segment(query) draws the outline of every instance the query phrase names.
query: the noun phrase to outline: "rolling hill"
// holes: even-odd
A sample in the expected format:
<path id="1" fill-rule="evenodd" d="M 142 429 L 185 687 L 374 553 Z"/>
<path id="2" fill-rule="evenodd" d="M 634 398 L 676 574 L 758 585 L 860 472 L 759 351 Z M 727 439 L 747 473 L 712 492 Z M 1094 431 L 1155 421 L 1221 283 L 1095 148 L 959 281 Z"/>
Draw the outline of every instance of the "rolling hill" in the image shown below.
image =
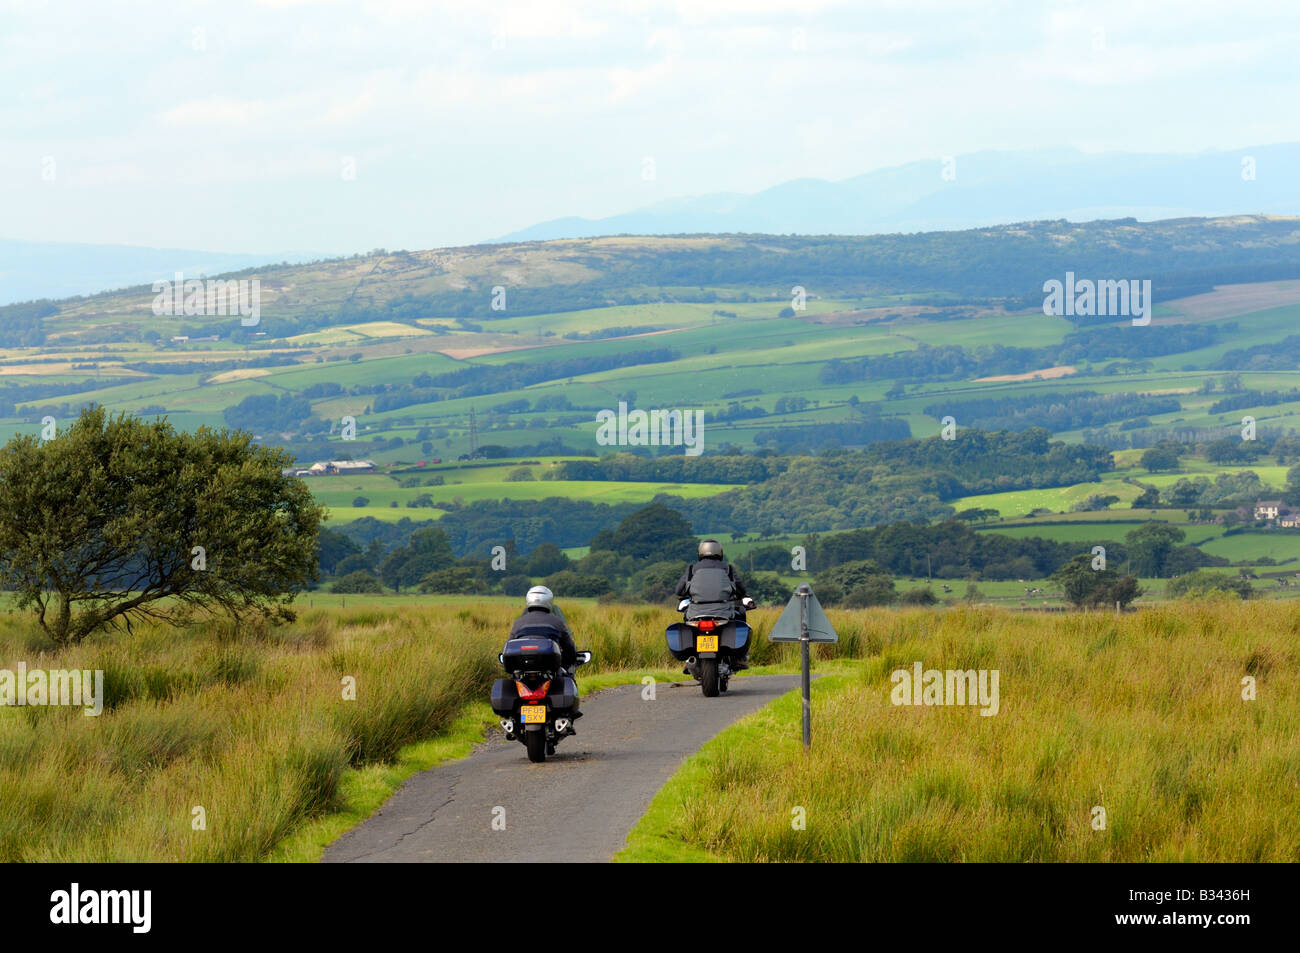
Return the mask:
<path id="1" fill-rule="evenodd" d="M 1113 493 L 1125 507 L 1148 485 L 1169 493 L 1212 441 L 1239 437 L 1246 416 L 1268 443 L 1294 432 L 1300 408 L 1300 219 L 1239 216 L 1157 222 L 1035 222 L 955 233 L 811 238 L 754 235 L 606 238 L 395 252 L 235 272 L 226 277 L 260 283 L 260 320 L 245 326 L 236 314 L 156 314 L 152 287 L 0 309 L 0 436 L 35 432 L 46 418 L 64 421 L 89 401 L 131 413 L 166 413 L 179 427 L 233 426 L 290 449 L 301 462 L 353 457 L 377 462 L 379 475 L 321 480 L 315 487 L 339 519 L 437 519 L 444 508 L 494 500 L 539 501 L 552 497 L 627 505 L 667 496 L 706 501 L 738 481 L 656 478 L 598 483 L 552 476 L 552 462 L 616 449 L 681 454 L 683 447 L 612 446 L 598 440 L 600 414 L 626 408 L 699 414 L 704 458 L 723 452 L 805 453 L 939 434 L 948 420 L 957 431 L 1042 428 L 1059 439 L 1133 453 L 1166 440 L 1186 445 L 1183 468 L 1160 475 L 1123 467 L 1093 483 L 940 496 L 950 506 L 993 506 L 1008 520 L 1042 507 L 1065 513 L 1092 495 Z M 1134 327 L 1130 319 L 1044 315 L 1042 283 L 1070 272 L 1092 277 L 1152 278 L 1156 303 L 1150 326 Z M 1261 492 L 1282 493 L 1289 450 L 1267 459 L 1218 460 L 1206 473 L 1259 472 Z M 500 461 L 492 479 L 468 479 L 456 458 L 483 456 Z M 915 512 L 884 504 L 879 512 Z"/>

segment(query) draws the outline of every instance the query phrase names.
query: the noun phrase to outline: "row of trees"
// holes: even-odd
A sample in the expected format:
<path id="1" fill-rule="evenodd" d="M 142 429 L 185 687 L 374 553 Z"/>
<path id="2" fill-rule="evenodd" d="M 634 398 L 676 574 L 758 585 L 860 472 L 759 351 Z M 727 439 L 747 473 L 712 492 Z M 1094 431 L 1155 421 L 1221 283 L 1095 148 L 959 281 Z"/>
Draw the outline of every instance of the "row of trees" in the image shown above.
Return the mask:
<path id="1" fill-rule="evenodd" d="M 906 522 L 827 535 L 810 534 L 801 542 L 811 571 L 820 571 L 867 559 L 895 576 L 961 579 L 974 577 L 993 580 L 1046 578 L 1081 552 L 1090 552 L 1094 546 L 1104 546 L 1108 564 L 1145 577 L 1171 577 L 1205 566 L 1228 566 L 1228 561 L 1185 544 L 1185 531 L 1166 522 L 1150 521 L 1126 533 L 1123 541 L 1104 539 L 1066 543 L 1035 537 L 1015 537 L 993 533 L 974 532 L 965 522 L 949 521 L 932 525 Z M 787 546 L 756 546 L 741 564 L 763 570 L 789 572 L 792 554 Z"/>
<path id="2" fill-rule="evenodd" d="M 893 580 L 900 576 L 946 579 L 1028 579 L 1050 577 L 1067 586 L 1068 599 L 1087 591 L 1080 604 L 1127 603 L 1138 595 L 1137 576 L 1164 578 L 1185 575 L 1203 567 L 1227 565 L 1227 561 L 1186 544 L 1182 529 L 1152 520 L 1126 533 L 1124 540 L 1068 543 L 975 532 L 967 523 L 953 520 L 934 525 L 902 523 L 829 535 L 811 535 L 802 540 L 804 566 L 813 573 L 820 599 L 830 605 L 858 606 L 887 604 L 902 599 L 926 599 L 925 595 L 898 595 Z M 591 539 L 588 553 L 575 561 L 549 541 L 522 555 L 511 540 L 495 553 L 455 557 L 449 536 L 438 526 L 413 531 L 409 543 L 387 551 L 375 540 L 364 550 L 331 530 L 321 535 L 330 546 L 321 563 L 341 577 L 335 591 L 378 591 L 384 585 L 396 590 L 521 594 L 537 580 L 568 596 L 614 595 L 653 602 L 669 601 L 684 565 L 695 558 L 697 536 L 690 522 L 674 509 L 659 503 L 639 508 Z M 756 546 L 737 562 L 755 596 L 778 602 L 790 594 L 779 577 L 792 571 L 792 550 L 785 545 Z M 1090 576 L 1075 578 L 1081 564 L 1088 564 Z"/>
<path id="3" fill-rule="evenodd" d="M 389 588 L 450 593 L 501 593 L 521 596 L 533 583 L 542 582 L 559 594 L 571 597 L 595 597 L 607 594 L 653 602 L 669 601 L 686 563 L 695 560 L 698 539 L 691 526 L 678 512 L 658 503 L 636 509 L 612 526 L 595 534 L 586 555 L 574 561 L 552 542 L 545 542 L 522 554 L 512 539 L 496 550 L 455 557 L 449 536 L 439 524 L 412 531 L 409 542 L 387 551 L 375 538 L 364 549 L 337 531 L 322 532 L 322 565 L 339 577 L 332 587 L 339 592 L 374 592 Z M 789 594 L 774 572 L 753 575 L 746 581 L 758 599 L 784 599 Z"/>
<path id="4" fill-rule="evenodd" d="M 1133 392 L 1103 394 L 1087 390 L 1059 393 L 1040 393 L 992 398 L 961 398 L 925 407 L 923 412 L 937 418 L 949 414 L 972 427 L 993 430 L 1003 429 L 1017 431 L 1033 427 L 1041 427 L 1056 432 L 1072 430 L 1140 417 L 1176 412 L 1182 407 L 1174 397 L 1143 395 Z"/>

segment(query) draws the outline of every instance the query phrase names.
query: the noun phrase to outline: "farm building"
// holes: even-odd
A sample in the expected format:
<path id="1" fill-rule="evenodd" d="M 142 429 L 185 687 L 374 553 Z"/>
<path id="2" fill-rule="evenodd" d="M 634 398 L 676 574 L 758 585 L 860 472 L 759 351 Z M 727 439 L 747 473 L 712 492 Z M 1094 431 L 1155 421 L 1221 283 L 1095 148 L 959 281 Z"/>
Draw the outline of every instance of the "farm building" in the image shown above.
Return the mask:
<path id="1" fill-rule="evenodd" d="M 375 472 L 375 463 L 369 460 L 347 461 L 339 461 L 325 461 L 314 463 L 308 470 L 309 475 L 317 476 L 322 475 L 351 475 Z"/>

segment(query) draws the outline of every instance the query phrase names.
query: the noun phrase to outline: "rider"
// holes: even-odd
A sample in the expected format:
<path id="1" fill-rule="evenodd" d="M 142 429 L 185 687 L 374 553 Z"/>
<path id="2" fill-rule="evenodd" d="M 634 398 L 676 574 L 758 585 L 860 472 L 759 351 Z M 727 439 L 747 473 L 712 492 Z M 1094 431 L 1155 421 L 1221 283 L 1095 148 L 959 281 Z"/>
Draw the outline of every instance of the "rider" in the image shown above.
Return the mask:
<path id="1" fill-rule="evenodd" d="M 687 566 L 679 581 L 676 590 L 677 597 L 691 600 L 685 611 L 685 618 L 690 619 L 702 616 L 721 615 L 745 622 L 745 610 L 754 607 L 754 601 L 747 597 L 745 587 L 732 565 L 724 560 L 721 544 L 715 539 L 705 539 L 698 545 L 698 562 Z M 739 656 L 742 663 L 747 657 L 751 640 L 747 641 Z"/>
<path id="2" fill-rule="evenodd" d="M 576 663 L 576 645 L 563 614 L 554 604 L 553 592 L 545 586 L 534 586 L 528 590 L 525 597 L 526 607 L 525 611 L 512 625 L 509 638 L 519 638 L 522 629 L 539 627 L 551 630 L 549 636 L 561 646 L 561 666 L 571 670 Z"/>
<path id="3" fill-rule="evenodd" d="M 572 677 L 576 668 L 577 656 L 576 645 L 562 612 L 555 606 L 553 592 L 545 586 L 534 586 L 525 594 L 526 610 L 512 625 L 509 635 L 511 639 L 520 637 L 523 630 L 541 628 L 549 630 L 547 636 L 553 639 L 561 648 L 561 658 L 562 674 Z M 582 717 L 575 707 L 574 718 Z"/>

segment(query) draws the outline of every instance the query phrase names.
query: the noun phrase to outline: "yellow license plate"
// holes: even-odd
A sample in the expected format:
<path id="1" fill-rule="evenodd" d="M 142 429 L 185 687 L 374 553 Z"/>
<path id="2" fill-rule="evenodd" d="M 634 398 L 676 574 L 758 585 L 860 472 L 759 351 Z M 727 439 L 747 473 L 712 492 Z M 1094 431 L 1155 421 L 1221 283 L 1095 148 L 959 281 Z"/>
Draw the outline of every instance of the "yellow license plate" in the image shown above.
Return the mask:
<path id="1" fill-rule="evenodd" d="M 719 635 L 697 635 L 696 646 L 698 652 L 717 652 L 719 649 Z"/>
<path id="2" fill-rule="evenodd" d="M 546 706 L 526 705 L 520 707 L 522 724 L 545 724 L 547 711 Z"/>

